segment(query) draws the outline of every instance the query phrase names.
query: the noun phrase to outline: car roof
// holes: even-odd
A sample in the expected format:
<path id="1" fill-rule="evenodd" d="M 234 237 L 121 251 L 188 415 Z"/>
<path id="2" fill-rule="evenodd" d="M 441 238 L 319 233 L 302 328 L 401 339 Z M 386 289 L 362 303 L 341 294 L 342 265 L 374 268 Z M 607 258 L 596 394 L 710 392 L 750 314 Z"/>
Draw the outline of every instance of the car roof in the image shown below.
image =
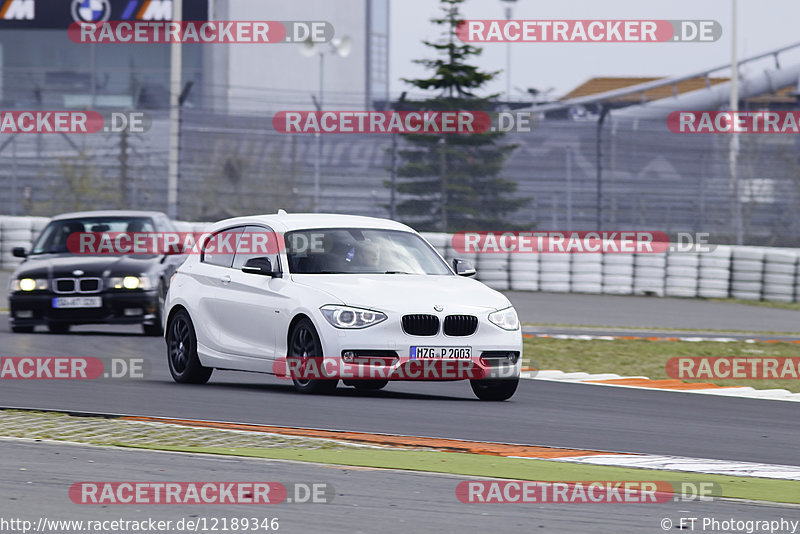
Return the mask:
<path id="1" fill-rule="evenodd" d="M 152 218 L 159 217 L 166 217 L 165 213 L 154 211 L 124 210 L 101 210 L 97 211 L 88 211 L 65 213 L 52 217 L 52 220 L 60 220 L 87 217 L 148 217 Z"/>
<path id="2" fill-rule="evenodd" d="M 295 214 L 279 213 L 278 214 L 249 216 L 226 219 L 213 224 L 209 231 L 214 231 L 227 227 L 249 224 L 264 224 L 279 232 L 286 232 L 296 230 L 322 228 L 366 228 L 396 230 L 413 232 L 414 230 L 406 225 L 392 220 L 372 217 L 337 214 L 300 213 Z"/>

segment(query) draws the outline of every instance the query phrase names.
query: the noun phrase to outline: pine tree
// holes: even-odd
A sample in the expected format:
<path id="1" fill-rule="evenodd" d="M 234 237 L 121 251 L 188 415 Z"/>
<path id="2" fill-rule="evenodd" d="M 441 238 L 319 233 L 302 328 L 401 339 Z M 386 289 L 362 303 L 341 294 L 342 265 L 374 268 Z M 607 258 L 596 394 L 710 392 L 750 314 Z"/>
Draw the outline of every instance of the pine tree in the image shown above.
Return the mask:
<path id="1" fill-rule="evenodd" d="M 405 197 L 397 206 L 398 218 L 422 231 L 502 230 L 520 228 L 510 220 L 515 211 L 529 202 L 530 198 L 520 198 L 516 195 L 517 183 L 500 177 L 504 164 L 517 145 L 501 143 L 503 132 L 486 132 L 470 134 L 402 134 L 409 147 L 397 152 L 402 161 L 397 171 L 398 180 L 397 191 Z M 434 73 L 428 78 L 402 80 L 423 91 L 435 91 L 436 95 L 428 99 L 403 103 L 404 110 L 435 111 L 490 111 L 498 95 L 477 96 L 476 92 L 497 76 L 499 72 L 485 72 L 467 63 L 470 59 L 481 54 L 482 49 L 456 40 L 455 31 L 461 19 L 458 6 L 465 0 L 441 0 L 443 15 L 430 21 L 443 27 L 444 38 L 438 42 L 423 41 L 440 57 L 414 61 Z"/>

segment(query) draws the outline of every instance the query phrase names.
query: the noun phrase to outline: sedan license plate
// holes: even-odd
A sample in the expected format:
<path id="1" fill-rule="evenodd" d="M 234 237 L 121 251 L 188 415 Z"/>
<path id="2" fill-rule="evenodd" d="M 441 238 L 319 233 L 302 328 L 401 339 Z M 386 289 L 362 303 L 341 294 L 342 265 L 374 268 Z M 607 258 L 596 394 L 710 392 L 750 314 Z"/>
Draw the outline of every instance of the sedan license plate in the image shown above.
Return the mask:
<path id="1" fill-rule="evenodd" d="M 471 359 L 471 347 L 434 347 L 412 346 L 410 349 L 410 359 L 431 359 L 444 360 L 449 359 L 466 360 Z"/>
<path id="2" fill-rule="evenodd" d="M 60 297 L 52 299 L 52 307 L 60 309 L 69 308 L 98 308 L 102 307 L 102 297 L 95 296 L 93 297 Z"/>

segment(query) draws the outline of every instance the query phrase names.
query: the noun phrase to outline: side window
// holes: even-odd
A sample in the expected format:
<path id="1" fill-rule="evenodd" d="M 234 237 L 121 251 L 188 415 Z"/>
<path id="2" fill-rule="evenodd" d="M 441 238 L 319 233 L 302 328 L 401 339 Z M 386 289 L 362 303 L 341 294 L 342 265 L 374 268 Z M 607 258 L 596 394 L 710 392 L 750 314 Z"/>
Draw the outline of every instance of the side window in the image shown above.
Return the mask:
<path id="1" fill-rule="evenodd" d="M 203 250 L 201 258 L 201 262 L 224 267 L 231 267 L 233 261 L 239 238 L 245 227 L 236 227 L 216 233 L 209 237 L 203 246 Z"/>
<path id="2" fill-rule="evenodd" d="M 259 257 L 266 257 L 270 260 L 274 272 L 280 270 L 279 257 L 279 249 L 277 243 L 277 235 L 271 228 L 263 226 L 247 226 L 243 234 L 241 234 L 233 264 L 233 269 L 241 269 L 249 259 Z"/>

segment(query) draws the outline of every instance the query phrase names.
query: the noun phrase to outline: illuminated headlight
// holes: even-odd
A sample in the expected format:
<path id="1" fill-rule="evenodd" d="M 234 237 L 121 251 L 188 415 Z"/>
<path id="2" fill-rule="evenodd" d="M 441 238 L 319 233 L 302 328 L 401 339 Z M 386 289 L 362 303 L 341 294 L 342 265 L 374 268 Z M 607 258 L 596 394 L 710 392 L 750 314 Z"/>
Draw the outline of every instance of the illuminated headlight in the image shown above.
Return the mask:
<path id="1" fill-rule="evenodd" d="M 109 279 L 110 286 L 115 289 L 125 289 L 129 290 L 140 289 L 146 290 L 151 288 L 151 284 L 149 278 L 145 276 L 126 276 L 124 277 L 113 277 Z"/>
<path id="2" fill-rule="evenodd" d="M 12 287 L 13 291 L 19 291 L 28 292 L 36 290 L 48 290 L 48 279 L 43 279 L 21 278 L 13 281 L 13 285 Z"/>
<path id="3" fill-rule="evenodd" d="M 326 305 L 320 309 L 327 321 L 336 328 L 351 329 L 356 329 L 365 328 L 379 323 L 387 319 L 386 315 L 380 312 L 344 306 L 330 305 Z"/>
<path id="4" fill-rule="evenodd" d="M 488 318 L 490 322 L 503 329 L 512 331 L 520 329 L 520 324 L 516 312 L 512 306 L 489 314 Z"/>

